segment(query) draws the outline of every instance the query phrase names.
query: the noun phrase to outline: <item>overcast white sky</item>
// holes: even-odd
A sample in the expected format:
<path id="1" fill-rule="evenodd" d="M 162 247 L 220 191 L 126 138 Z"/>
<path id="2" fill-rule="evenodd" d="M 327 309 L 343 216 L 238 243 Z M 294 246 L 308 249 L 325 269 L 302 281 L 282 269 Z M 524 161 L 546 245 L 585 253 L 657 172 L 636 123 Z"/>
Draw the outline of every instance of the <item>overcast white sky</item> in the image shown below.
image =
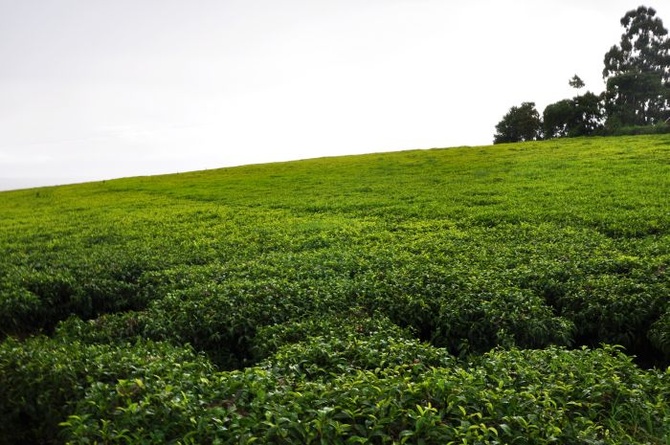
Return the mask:
<path id="1" fill-rule="evenodd" d="M 205 0 L 0 0 L 0 189 L 195 170 L 253 163 L 406 149 L 491 144 L 495 125 L 511 106 L 534 100 L 540 113 L 547 104 L 577 94 L 566 82 L 577 73 L 592 91 L 602 92 L 603 55 L 623 33 L 618 20 L 640 1 L 603 0 Z M 648 3 L 669 26 L 670 12 L 666 2 Z"/>

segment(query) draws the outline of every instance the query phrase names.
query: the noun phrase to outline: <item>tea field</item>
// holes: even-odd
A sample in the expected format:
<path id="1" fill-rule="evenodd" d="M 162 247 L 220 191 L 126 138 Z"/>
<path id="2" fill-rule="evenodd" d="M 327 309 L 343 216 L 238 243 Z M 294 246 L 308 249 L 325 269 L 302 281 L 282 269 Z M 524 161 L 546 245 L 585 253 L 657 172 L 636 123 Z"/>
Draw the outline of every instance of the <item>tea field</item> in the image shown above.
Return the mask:
<path id="1" fill-rule="evenodd" d="M 0 443 L 144 444 L 355 443 L 392 444 L 670 444 L 670 135 L 573 139 L 327 158 L 6 192 L 0 194 Z"/>

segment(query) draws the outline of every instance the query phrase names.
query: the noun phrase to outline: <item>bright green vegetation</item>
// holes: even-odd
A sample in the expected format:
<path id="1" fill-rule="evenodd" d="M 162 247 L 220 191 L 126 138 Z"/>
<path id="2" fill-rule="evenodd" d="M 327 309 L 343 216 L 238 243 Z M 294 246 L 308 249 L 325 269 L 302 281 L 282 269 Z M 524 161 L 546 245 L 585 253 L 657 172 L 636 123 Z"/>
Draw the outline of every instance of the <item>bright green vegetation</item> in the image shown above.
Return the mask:
<path id="1" fill-rule="evenodd" d="M 670 443 L 670 207 L 670 135 L 577 139 L 321 159 L 0 193 L 0 443 L 328 443 L 583 444 Z"/>

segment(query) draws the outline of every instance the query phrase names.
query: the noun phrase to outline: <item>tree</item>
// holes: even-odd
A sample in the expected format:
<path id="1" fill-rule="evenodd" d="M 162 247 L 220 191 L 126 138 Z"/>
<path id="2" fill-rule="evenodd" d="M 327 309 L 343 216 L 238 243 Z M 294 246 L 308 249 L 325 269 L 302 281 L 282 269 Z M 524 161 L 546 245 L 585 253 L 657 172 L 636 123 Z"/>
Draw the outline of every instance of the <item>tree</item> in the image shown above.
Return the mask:
<path id="1" fill-rule="evenodd" d="M 542 135 L 542 122 L 533 102 L 523 102 L 520 107 L 513 106 L 503 118 L 496 126 L 496 133 L 494 136 L 494 144 L 510 142 L 517 142 L 535 140 L 540 139 Z"/>
<path id="2" fill-rule="evenodd" d="M 604 112 L 602 97 L 591 92 L 588 92 L 583 95 L 577 96 L 572 99 L 565 99 L 547 106 L 543 113 L 543 125 L 545 138 L 568 137 L 587 136 L 595 134 L 603 128 Z"/>
<path id="3" fill-rule="evenodd" d="M 603 95 L 597 95 L 587 90 L 585 94 L 577 96 L 572 99 L 565 99 L 547 106 L 543 113 L 543 129 L 545 138 L 588 136 L 596 133 L 602 130 L 604 121 L 604 110 Z M 576 75 L 567 82 L 575 89 L 582 89 L 586 84 Z"/>
<path id="4" fill-rule="evenodd" d="M 543 112 L 543 119 L 544 137 L 549 138 L 565 137 L 568 136 L 574 118 L 574 102 L 568 98 L 552 104 L 548 105 Z"/>
<path id="5" fill-rule="evenodd" d="M 625 31 L 622 35 L 620 44 L 614 46 L 605 54 L 603 76 L 606 81 L 606 104 L 608 119 L 608 126 L 649 125 L 662 121 L 668 112 L 670 101 L 670 41 L 667 30 L 653 8 L 641 6 L 634 10 L 629 11 L 620 21 Z"/>
<path id="6" fill-rule="evenodd" d="M 574 116 L 573 125 L 568 135 L 572 137 L 581 136 L 588 136 L 596 134 L 604 128 L 604 119 L 605 115 L 604 100 L 604 94 L 597 95 L 589 91 L 584 94 L 573 98 L 574 108 Z"/>

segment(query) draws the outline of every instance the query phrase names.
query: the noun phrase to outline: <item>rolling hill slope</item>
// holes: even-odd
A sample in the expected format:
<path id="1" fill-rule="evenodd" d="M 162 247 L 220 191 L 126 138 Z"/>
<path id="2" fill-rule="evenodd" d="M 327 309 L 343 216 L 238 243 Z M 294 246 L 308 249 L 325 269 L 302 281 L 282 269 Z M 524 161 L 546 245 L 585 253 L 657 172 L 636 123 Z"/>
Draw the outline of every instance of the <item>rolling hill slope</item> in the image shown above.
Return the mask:
<path id="1" fill-rule="evenodd" d="M 9 442 L 26 441 L 173 443 L 321 442 L 430 443 L 664 443 L 670 435 L 670 215 L 670 135 L 574 139 L 480 147 L 468 147 L 318 159 L 0 193 L 0 247 L 0 394 L 0 435 Z"/>

